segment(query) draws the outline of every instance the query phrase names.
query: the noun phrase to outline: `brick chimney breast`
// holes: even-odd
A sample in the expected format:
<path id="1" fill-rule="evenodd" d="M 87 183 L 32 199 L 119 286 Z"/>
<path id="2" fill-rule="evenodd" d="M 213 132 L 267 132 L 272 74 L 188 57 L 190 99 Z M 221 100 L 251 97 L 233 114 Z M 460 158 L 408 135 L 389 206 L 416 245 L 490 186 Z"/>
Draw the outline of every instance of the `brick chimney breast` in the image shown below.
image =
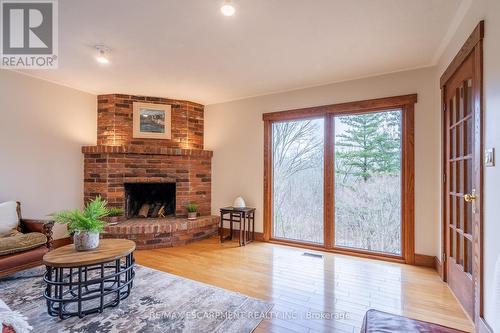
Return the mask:
<path id="1" fill-rule="evenodd" d="M 200 215 L 211 215 L 211 166 L 212 152 L 203 150 L 204 120 L 204 106 L 193 102 L 154 97 L 117 94 L 98 95 L 97 145 L 81 147 L 84 157 L 84 198 L 86 202 L 100 195 L 112 206 L 125 209 L 125 183 L 176 183 L 176 203 L 175 215 L 179 217 L 186 215 L 185 207 L 188 202 L 198 203 Z M 133 102 L 164 104 L 171 105 L 171 140 L 133 138 Z"/>

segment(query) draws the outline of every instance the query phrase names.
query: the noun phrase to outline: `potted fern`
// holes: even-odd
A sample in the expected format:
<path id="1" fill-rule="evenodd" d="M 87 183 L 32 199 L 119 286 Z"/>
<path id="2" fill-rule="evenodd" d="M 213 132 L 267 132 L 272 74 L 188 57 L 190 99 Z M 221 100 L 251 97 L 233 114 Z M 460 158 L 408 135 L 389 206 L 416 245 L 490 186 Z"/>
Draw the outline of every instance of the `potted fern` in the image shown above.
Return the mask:
<path id="1" fill-rule="evenodd" d="M 103 220 L 107 222 L 111 225 L 114 225 L 122 221 L 124 218 L 123 213 L 124 215 L 124 210 L 120 208 L 114 207 L 110 207 L 108 208 L 108 212 L 109 214 Z"/>
<path id="2" fill-rule="evenodd" d="M 83 251 L 95 249 L 99 246 L 99 235 L 107 223 L 103 219 L 110 214 L 109 210 L 107 207 L 107 202 L 100 197 L 96 197 L 95 199 L 86 204 L 83 210 L 68 210 L 59 212 L 54 214 L 54 218 L 57 223 L 66 224 L 69 232 L 73 237 L 74 246 L 77 251 Z"/>
<path id="3" fill-rule="evenodd" d="M 186 205 L 186 209 L 188 213 L 188 219 L 190 220 L 194 220 L 197 218 L 197 214 L 198 206 L 196 203 L 192 202 Z"/>

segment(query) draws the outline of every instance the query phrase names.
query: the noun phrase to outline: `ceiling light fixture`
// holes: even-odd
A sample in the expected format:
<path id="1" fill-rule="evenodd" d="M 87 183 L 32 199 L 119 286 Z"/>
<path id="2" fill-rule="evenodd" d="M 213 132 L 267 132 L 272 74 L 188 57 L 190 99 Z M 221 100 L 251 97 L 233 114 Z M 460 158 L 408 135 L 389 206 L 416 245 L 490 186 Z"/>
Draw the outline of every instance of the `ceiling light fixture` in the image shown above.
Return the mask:
<path id="1" fill-rule="evenodd" d="M 97 51 L 96 61 L 101 64 L 108 64 L 109 62 L 108 54 L 110 49 L 103 45 L 97 45 L 94 47 L 98 50 Z"/>
<path id="2" fill-rule="evenodd" d="M 220 10 L 224 16 L 232 16 L 235 14 L 236 10 L 231 0 L 225 0 Z"/>

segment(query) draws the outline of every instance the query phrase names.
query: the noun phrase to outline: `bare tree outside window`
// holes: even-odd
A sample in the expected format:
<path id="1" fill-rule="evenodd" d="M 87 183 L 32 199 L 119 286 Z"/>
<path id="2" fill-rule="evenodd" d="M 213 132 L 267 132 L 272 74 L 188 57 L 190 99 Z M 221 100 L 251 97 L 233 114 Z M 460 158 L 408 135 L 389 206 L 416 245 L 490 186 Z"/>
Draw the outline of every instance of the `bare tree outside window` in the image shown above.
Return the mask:
<path id="1" fill-rule="evenodd" d="M 389 110 L 387 111 L 335 117 L 335 154 L 334 158 L 335 174 L 335 245 L 339 246 L 393 254 L 401 254 L 401 110 Z M 273 237 L 323 244 L 324 223 L 323 219 L 324 201 L 323 185 L 324 179 L 324 119 L 273 122 L 272 133 L 273 189 Z"/>
<path id="2" fill-rule="evenodd" d="M 288 239 L 317 243 L 323 243 L 323 155 L 324 119 L 319 119 L 281 122 L 274 123 L 272 131 L 273 163 L 273 237 Z"/>

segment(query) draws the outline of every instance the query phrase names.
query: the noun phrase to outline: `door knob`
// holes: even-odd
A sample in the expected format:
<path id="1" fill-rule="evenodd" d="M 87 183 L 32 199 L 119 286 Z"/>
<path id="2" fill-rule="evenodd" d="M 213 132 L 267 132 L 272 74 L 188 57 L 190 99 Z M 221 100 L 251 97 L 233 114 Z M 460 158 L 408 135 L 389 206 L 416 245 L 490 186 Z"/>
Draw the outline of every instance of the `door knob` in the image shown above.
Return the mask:
<path id="1" fill-rule="evenodd" d="M 464 196 L 464 200 L 467 202 L 471 202 L 475 201 L 477 197 L 475 193 L 475 190 L 473 190 L 471 194 L 465 194 Z"/>

